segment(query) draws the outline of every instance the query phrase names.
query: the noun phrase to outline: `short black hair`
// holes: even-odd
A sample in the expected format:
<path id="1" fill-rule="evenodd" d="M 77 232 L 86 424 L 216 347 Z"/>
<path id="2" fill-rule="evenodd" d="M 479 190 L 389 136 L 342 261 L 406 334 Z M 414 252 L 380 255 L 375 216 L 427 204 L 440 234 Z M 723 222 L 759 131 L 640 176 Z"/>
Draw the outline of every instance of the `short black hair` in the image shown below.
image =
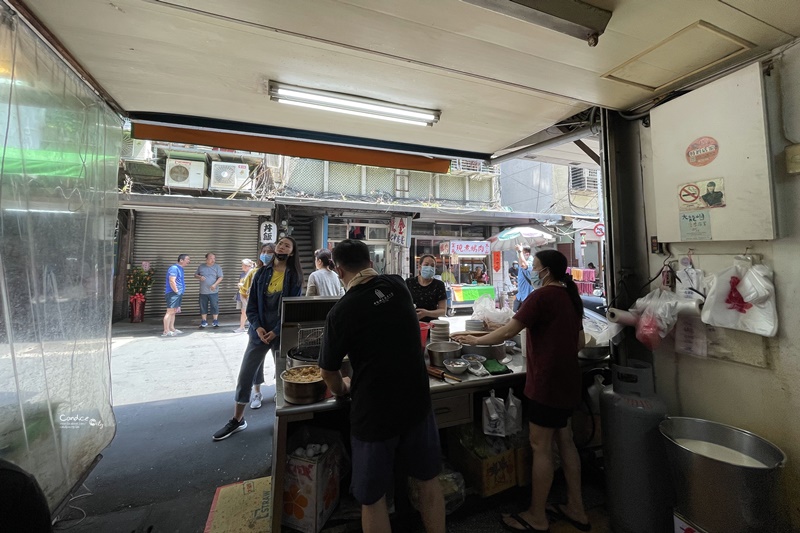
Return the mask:
<path id="1" fill-rule="evenodd" d="M 207 252 L 209 253 L 205 254 L 205 258 L 208 259 L 209 256 L 212 255 L 216 256 L 217 255 L 213 252 Z"/>
<path id="2" fill-rule="evenodd" d="M 369 250 L 367 246 L 363 241 L 354 239 L 346 239 L 336 244 L 332 252 L 333 259 L 336 265 L 348 272 L 358 272 L 370 267 L 370 259 Z"/>
<path id="3" fill-rule="evenodd" d="M 177 262 L 181 262 L 183 260 L 187 257 L 188 257 L 188 254 L 180 254 L 178 257 Z"/>
<path id="4" fill-rule="evenodd" d="M 531 251 L 531 247 L 527 245 L 524 245 L 523 248 L 523 252 L 527 252 L 530 253 Z"/>

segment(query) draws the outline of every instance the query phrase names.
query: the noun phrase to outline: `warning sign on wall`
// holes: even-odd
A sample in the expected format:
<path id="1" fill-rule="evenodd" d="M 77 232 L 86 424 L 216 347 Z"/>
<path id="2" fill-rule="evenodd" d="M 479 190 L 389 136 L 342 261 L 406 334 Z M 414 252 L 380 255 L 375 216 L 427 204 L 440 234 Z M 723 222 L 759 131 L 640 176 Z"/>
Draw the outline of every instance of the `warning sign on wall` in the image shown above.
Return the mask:
<path id="1" fill-rule="evenodd" d="M 724 191 L 724 182 L 723 178 L 716 178 L 713 180 L 701 181 L 683 184 L 678 186 L 679 207 L 679 211 L 691 211 L 712 208 L 721 208 L 726 206 Z"/>
<path id="2" fill-rule="evenodd" d="M 687 147 L 685 155 L 688 163 L 693 166 L 698 167 L 704 166 L 710 164 L 717 156 L 719 152 L 719 144 L 713 137 L 705 136 L 699 138 L 694 141 Z"/>

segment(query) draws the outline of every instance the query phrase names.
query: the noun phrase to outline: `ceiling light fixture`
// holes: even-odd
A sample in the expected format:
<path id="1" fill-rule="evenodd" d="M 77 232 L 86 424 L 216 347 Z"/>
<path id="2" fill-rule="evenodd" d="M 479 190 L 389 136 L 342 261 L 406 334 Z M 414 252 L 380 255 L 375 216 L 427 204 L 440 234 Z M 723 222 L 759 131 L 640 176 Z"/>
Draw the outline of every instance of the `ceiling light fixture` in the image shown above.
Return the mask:
<path id="1" fill-rule="evenodd" d="M 412 125 L 431 126 L 440 120 L 441 111 L 424 109 L 375 100 L 362 97 L 288 85 L 269 81 L 269 95 L 271 100 L 281 103 L 347 114 L 351 115 L 390 121 Z"/>

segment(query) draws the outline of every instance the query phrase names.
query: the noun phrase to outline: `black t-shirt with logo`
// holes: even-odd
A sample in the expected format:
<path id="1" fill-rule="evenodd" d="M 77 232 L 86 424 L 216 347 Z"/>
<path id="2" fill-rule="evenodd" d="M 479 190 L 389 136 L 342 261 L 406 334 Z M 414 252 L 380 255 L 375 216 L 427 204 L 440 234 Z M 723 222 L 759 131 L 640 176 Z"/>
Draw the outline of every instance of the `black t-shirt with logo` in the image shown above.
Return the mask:
<path id="1" fill-rule="evenodd" d="M 395 275 L 380 275 L 369 281 L 350 288 L 331 310 L 326 319 L 319 364 L 322 369 L 333 371 L 339 370 L 344 356 L 349 356 L 353 370 L 351 386 L 351 433 L 362 441 L 383 441 L 402 434 L 421 422 L 431 409 L 429 382 L 421 347 L 419 325 L 411 296 L 402 278 Z"/>
<path id="2" fill-rule="evenodd" d="M 407 279 L 405 282 L 411 294 L 415 308 L 419 308 L 429 310 L 436 310 L 440 301 L 447 299 L 447 294 L 444 282 L 433 278 L 428 286 L 422 286 L 419 282 L 418 278 L 415 276 Z M 434 319 L 431 317 L 426 317 L 420 320 L 427 323 Z"/>

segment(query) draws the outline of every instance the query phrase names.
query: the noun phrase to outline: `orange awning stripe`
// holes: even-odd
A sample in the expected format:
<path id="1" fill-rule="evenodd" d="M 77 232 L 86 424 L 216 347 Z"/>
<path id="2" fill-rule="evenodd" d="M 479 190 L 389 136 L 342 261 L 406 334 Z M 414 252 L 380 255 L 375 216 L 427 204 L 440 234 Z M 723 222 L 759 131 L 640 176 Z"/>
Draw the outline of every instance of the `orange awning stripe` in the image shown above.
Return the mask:
<path id="1" fill-rule="evenodd" d="M 450 167 L 450 160 L 392 152 L 310 142 L 266 137 L 238 133 L 193 129 L 134 122 L 132 126 L 132 137 L 139 139 L 200 145 L 239 150 L 286 155 L 297 157 L 357 164 L 370 166 L 405 169 L 436 173 L 447 173 Z"/>

